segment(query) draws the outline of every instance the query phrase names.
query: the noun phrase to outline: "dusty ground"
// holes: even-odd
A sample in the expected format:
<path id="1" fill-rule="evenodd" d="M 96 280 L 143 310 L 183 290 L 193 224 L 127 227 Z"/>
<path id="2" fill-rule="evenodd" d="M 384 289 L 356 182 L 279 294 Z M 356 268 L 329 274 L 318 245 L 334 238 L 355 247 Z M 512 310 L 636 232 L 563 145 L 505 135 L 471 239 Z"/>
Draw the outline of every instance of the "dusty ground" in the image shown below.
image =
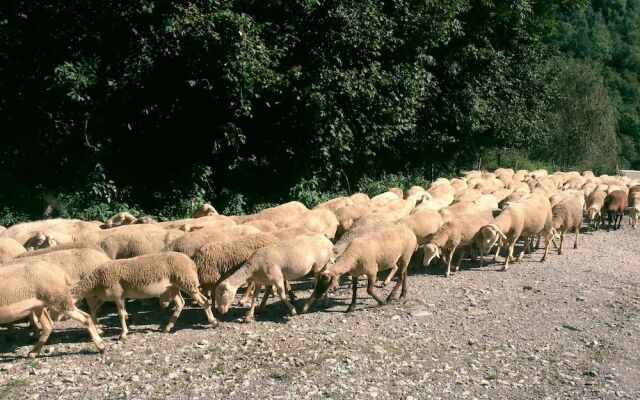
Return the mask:
<path id="1" fill-rule="evenodd" d="M 185 310 L 173 334 L 158 333 L 158 324 L 167 320 L 171 311 L 129 303 L 133 321 L 129 339 L 123 344 L 115 340 L 119 332 L 113 308 L 106 308 L 102 322 L 109 347 L 103 355 L 96 354 L 87 334 L 72 321 L 58 323 L 43 356 L 33 361 L 25 358 L 32 342 L 24 323 L 13 340 L 4 328 L 0 328 L 0 398 L 245 398 L 253 394 L 261 398 L 363 398 L 388 399 L 457 398 L 499 399 L 504 398 L 572 398 L 589 399 L 640 398 L 640 261 L 639 232 L 625 227 L 619 232 L 585 234 L 580 250 L 572 250 L 573 238 L 563 256 L 552 254 L 547 264 L 539 263 L 541 250 L 505 272 L 498 272 L 496 263 L 477 268 L 470 265 L 446 280 L 442 266 L 410 271 L 408 299 L 378 308 L 362 287 L 358 307 L 352 314 L 344 314 L 351 292 L 345 288 L 336 292 L 329 309 L 314 308 L 310 314 L 292 318 L 286 317 L 284 305 L 272 302 L 252 325 L 239 322 L 245 310 L 234 308 L 217 328 L 207 328 L 202 311 L 192 307 Z M 300 299 L 309 295 L 309 282 L 294 285 Z"/>

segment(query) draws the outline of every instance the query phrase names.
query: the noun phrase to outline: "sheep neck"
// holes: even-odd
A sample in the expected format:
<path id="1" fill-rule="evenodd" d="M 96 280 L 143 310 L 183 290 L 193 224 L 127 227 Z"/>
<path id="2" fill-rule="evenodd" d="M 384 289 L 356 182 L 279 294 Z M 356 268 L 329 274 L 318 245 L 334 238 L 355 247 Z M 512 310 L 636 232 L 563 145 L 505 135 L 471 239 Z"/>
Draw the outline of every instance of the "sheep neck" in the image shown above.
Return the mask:
<path id="1" fill-rule="evenodd" d="M 245 264 L 234 273 L 230 277 L 225 280 L 231 286 L 237 289 L 245 283 L 249 281 L 254 272 L 256 268 L 253 264 L 249 262 L 245 262 Z"/>

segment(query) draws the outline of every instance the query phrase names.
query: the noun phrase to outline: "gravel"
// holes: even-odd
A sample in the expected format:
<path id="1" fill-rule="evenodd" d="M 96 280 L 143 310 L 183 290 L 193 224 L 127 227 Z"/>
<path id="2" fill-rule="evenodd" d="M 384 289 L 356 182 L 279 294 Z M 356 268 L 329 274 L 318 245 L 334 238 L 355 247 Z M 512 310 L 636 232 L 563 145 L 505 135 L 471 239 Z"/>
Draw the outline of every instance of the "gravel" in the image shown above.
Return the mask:
<path id="1" fill-rule="evenodd" d="M 18 324 L 13 339 L 5 328 L 0 328 L 0 398 L 53 398 L 60 399 L 115 398 L 157 399 L 166 398 L 205 398 L 244 399 L 256 393 L 269 398 L 298 399 L 344 398 L 401 399 L 491 399 L 502 398 L 535 399 L 640 399 L 639 333 L 640 287 L 638 232 L 626 227 L 610 234 L 602 231 L 581 235 L 580 249 L 572 250 L 573 236 L 564 255 L 551 254 L 547 263 L 540 263 L 541 250 L 512 265 L 508 272 L 498 272 L 499 265 L 491 263 L 480 269 L 465 261 L 462 270 L 445 279 L 442 264 L 426 269 L 413 265 L 410 270 L 408 298 L 378 307 L 361 286 L 356 311 L 344 314 L 351 297 L 349 288 L 337 289 L 327 309 L 315 305 L 309 314 L 289 318 L 283 305 L 272 298 L 264 312 L 256 314 L 256 323 L 241 323 L 245 308 L 233 308 L 217 328 L 208 327 L 201 311 L 191 303 L 185 309 L 173 333 L 160 333 L 159 325 L 169 319 L 170 311 L 132 301 L 126 305 L 131 316 L 129 339 L 118 343 L 119 327 L 114 306 L 104 306 L 101 322 L 109 346 L 104 354 L 97 354 L 86 333 L 73 320 L 57 323 L 43 354 L 33 361 L 25 358 L 34 341 L 26 324 Z M 310 281 L 295 283 L 298 310 L 310 292 Z"/>

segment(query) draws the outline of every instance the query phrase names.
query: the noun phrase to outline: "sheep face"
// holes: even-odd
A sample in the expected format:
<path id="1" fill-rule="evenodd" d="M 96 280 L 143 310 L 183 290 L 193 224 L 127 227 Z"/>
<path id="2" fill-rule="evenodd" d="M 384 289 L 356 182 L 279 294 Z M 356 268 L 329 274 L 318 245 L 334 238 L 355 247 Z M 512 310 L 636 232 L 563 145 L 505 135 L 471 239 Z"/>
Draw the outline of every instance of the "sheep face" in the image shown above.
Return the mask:
<path id="1" fill-rule="evenodd" d="M 314 289 L 314 297 L 319 298 L 323 296 L 330 288 L 337 285 L 337 277 L 329 271 L 323 271 L 319 276 Z"/>
<path id="2" fill-rule="evenodd" d="M 596 221 L 600 219 L 601 214 L 601 210 L 595 207 L 590 207 L 587 211 L 589 221 Z"/>
<path id="3" fill-rule="evenodd" d="M 498 243 L 500 239 L 507 239 L 505 235 L 496 227 L 491 225 L 487 225 L 480 230 L 479 235 L 479 244 L 480 250 L 484 252 L 488 252 L 494 245 Z"/>
<path id="4" fill-rule="evenodd" d="M 58 244 L 56 240 L 42 232 L 38 232 L 33 238 L 28 241 L 28 245 L 25 249 L 29 251 L 43 249 L 56 246 Z"/>
<path id="5" fill-rule="evenodd" d="M 216 299 L 216 304 L 218 311 L 222 314 L 226 314 L 228 311 L 230 305 L 233 301 L 236 292 L 227 282 L 223 282 L 217 287 L 215 295 Z"/>
<path id="6" fill-rule="evenodd" d="M 427 267 L 435 257 L 441 257 L 442 254 L 441 251 L 436 245 L 432 244 L 428 244 L 424 246 L 424 251 L 423 266 Z"/>

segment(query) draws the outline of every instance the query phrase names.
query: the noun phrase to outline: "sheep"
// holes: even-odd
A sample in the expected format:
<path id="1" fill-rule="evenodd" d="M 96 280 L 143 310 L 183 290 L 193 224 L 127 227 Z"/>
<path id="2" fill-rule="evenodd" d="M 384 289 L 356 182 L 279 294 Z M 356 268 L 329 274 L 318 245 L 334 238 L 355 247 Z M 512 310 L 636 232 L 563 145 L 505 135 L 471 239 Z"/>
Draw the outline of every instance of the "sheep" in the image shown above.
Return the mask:
<path id="1" fill-rule="evenodd" d="M 217 325 L 217 321 L 212 314 L 211 307 L 204 296 L 200 293 L 196 265 L 189 257 L 181 253 L 173 252 L 165 253 L 145 255 L 129 259 L 111 261 L 99 267 L 72 287 L 71 291 L 75 299 L 85 298 L 92 301 L 98 306 L 105 301 L 114 301 L 117 307 L 122 329 L 120 340 L 126 339 L 128 332 L 126 321 L 128 317 L 125 307 L 125 301 L 129 298 L 138 299 L 153 298 L 160 297 L 161 306 L 167 306 L 172 299 L 177 304 L 170 319 L 163 331 L 168 332 L 172 329 L 184 306 L 184 301 L 179 291 L 187 293 L 204 311 L 210 324 Z"/>
<path id="2" fill-rule="evenodd" d="M 244 236 L 231 241 L 226 241 L 218 243 L 208 243 L 196 251 L 193 257 L 197 268 L 198 276 L 201 286 L 206 295 L 209 292 L 215 293 L 218 283 L 239 268 L 241 264 L 248 260 L 257 249 L 278 243 L 280 240 L 272 234 L 266 233 L 258 233 Z"/>
<path id="3" fill-rule="evenodd" d="M 277 206 L 261 210 L 261 211 L 255 214 L 242 216 L 237 216 L 233 218 L 236 222 L 241 223 L 257 219 L 266 219 L 276 224 L 280 223 L 284 223 L 288 221 L 297 219 L 300 215 L 309 211 L 308 208 L 301 203 L 296 201 L 285 203 Z"/>
<path id="4" fill-rule="evenodd" d="M 1 234 L 5 231 L 6 231 L 7 228 L 3 226 L 0 225 L 0 234 Z"/>
<path id="5" fill-rule="evenodd" d="M 491 194 L 483 194 L 482 196 L 474 200 L 473 202 L 479 210 L 490 210 L 498 208 L 498 202 L 495 196 Z"/>
<path id="6" fill-rule="evenodd" d="M 324 234 L 327 238 L 332 239 L 335 237 L 339 223 L 334 214 L 330 210 L 322 208 L 311 210 L 301 215 L 296 219 L 288 221 L 285 223 L 275 225 L 282 228 L 300 226 L 304 227 L 313 232 Z"/>
<path id="7" fill-rule="evenodd" d="M 343 196 L 339 196 L 339 197 L 331 199 L 322 203 L 318 204 L 314 209 L 319 209 L 323 208 L 327 209 L 333 213 L 334 213 L 340 208 L 344 206 L 353 204 L 353 201 L 349 197 Z"/>
<path id="8" fill-rule="evenodd" d="M 473 201 L 481 196 L 482 196 L 482 192 L 480 190 L 474 189 L 466 189 L 464 190 L 455 194 L 453 204 L 463 201 Z"/>
<path id="9" fill-rule="evenodd" d="M 218 213 L 214 207 L 210 204 L 206 203 L 202 204 L 199 208 L 195 210 L 191 216 L 191 218 L 198 218 L 207 216 L 211 216 L 218 215 Z"/>
<path id="10" fill-rule="evenodd" d="M 622 218 L 627 207 L 628 196 L 627 193 L 621 190 L 615 190 L 607 195 L 604 202 L 603 210 L 607 212 L 608 225 L 607 226 L 607 232 L 609 232 L 613 221 L 614 230 L 619 229 L 621 224 Z"/>
<path id="11" fill-rule="evenodd" d="M 438 230 L 444 222 L 440 213 L 429 209 L 421 209 L 410 215 L 399 219 L 395 223 L 407 226 L 414 234 L 419 245 L 425 244 Z"/>
<path id="12" fill-rule="evenodd" d="M 104 224 L 105 228 L 110 228 L 123 225 L 127 225 L 136 224 L 138 219 L 131 214 L 127 212 L 119 212 L 107 220 Z"/>
<path id="13" fill-rule="evenodd" d="M 426 193 L 426 189 L 423 187 L 418 185 L 414 185 L 409 188 L 407 192 L 407 196 L 410 196 L 415 194 L 419 194 Z"/>
<path id="14" fill-rule="evenodd" d="M 270 232 L 278 230 L 278 227 L 272 222 L 268 220 L 257 219 L 257 220 L 248 221 L 241 224 L 244 225 L 251 226 L 255 227 L 259 229 L 263 232 Z"/>
<path id="15" fill-rule="evenodd" d="M 304 226 L 293 226 L 286 228 L 282 228 L 269 232 L 281 240 L 287 240 L 292 239 L 298 236 L 303 235 L 315 233 Z"/>
<path id="16" fill-rule="evenodd" d="M 507 271 L 509 262 L 513 257 L 515 244 L 519 237 L 524 237 L 524 247 L 517 260 L 522 260 L 530 239 L 535 235 L 543 234 L 545 238 L 545 252 L 541 261 L 545 262 L 548 251 L 548 245 L 552 235 L 552 213 L 549 201 L 546 197 L 534 194 L 524 200 L 512 203 L 507 207 L 489 224 L 483 227 L 478 234 L 477 242 L 483 254 L 501 239 L 505 241 L 506 246 L 508 246 L 508 255 L 505 260 L 503 270 Z"/>
<path id="17" fill-rule="evenodd" d="M 346 231 L 350 229 L 355 221 L 372 210 L 368 204 L 355 204 L 348 206 L 344 206 L 337 210 L 335 214 L 337 221 L 338 219 L 339 225 L 337 231 L 337 235 L 340 236 Z"/>
<path id="18" fill-rule="evenodd" d="M 411 230 L 402 224 L 397 224 L 364 236 L 353 239 L 346 249 L 334 262 L 333 258 L 324 270 L 320 273 L 311 296 L 304 305 L 302 312 L 306 312 L 312 304 L 315 299 L 323 297 L 328 289 L 336 285 L 341 275 L 348 273 L 352 276 L 352 301 L 347 310 L 348 313 L 354 310 L 357 298 L 358 276 L 367 275 L 367 292 L 381 305 L 386 303 L 376 292 L 374 288 L 378 272 L 387 269 L 400 271 L 400 277 L 385 301 L 391 301 L 401 284 L 402 287 L 400 298 L 404 297 L 407 292 L 406 278 L 408 265 L 417 245 L 416 237 Z"/>
<path id="19" fill-rule="evenodd" d="M 39 319 L 42 328 L 38 342 L 28 354 L 29 358 L 35 358 L 39 353 L 51 334 L 52 328 L 52 321 L 49 316 L 48 309 L 61 313 L 82 323 L 87 329 L 95 345 L 101 353 L 105 350 L 105 345 L 89 315 L 77 309 L 69 287 L 69 277 L 58 268 L 46 262 L 41 261 L 29 263 L 17 264 L 0 268 L 0 325 L 13 322 L 33 314 Z"/>
<path id="20" fill-rule="evenodd" d="M 505 188 L 503 189 L 499 189 L 491 193 L 491 194 L 496 200 L 499 203 L 513 193 L 512 189 Z"/>
<path id="21" fill-rule="evenodd" d="M 6 262 L 12 259 L 22 253 L 27 251 L 24 246 L 23 246 L 13 238 L 0 238 L 0 263 Z"/>
<path id="22" fill-rule="evenodd" d="M 373 208 L 377 208 L 381 207 L 394 200 L 402 199 L 403 197 L 402 195 L 398 195 L 398 193 L 390 191 L 387 191 L 371 198 L 367 204 Z"/>
<path id="23" fill-rule="evenodd" d="M 112 260 L 103 252 L 92 248 L 84 247 L 86 248 L 73 248 L 62 250 L 51 251 L 31 252 L 23 253 L 4 265 L 36 261 L 44 261 L 59 268 L 67 274 L 72 285 L 84 278 L 99 266 Z"/>
<path id="24" fill-rule="evenodd" d="M 607 195 L 605 191 L 600 190 L 596 189 L 587 197 L 586 204 L 586 208 L 588 223 L 588 229 L 590 229 L 592 222 L 594 225 L 594 229 L 598 230 L 600 225 L 602 221 L 602 209 L 604 206 L 604 202 Z"/>
<path id="25" fill-rule="evenodd" d="M 466 180 L 458 178 L 455 178 L 450 181 L 450 185 L 453 187 L 456 192 L 456 193 L 468 188 L 466 181 Z"/>
<path id="26" fill-rule="evenodd" d="M 275 285 L 280 299 L 288 308 L 292 317 L 297 314 L 295 308 L 287 299 L 285 293 L 285 280 L 290 280 L 301 278 L 313 271 L 315 277 L 325 265 L 333 253 L 333 243 L 323 235 L 311 234 L 258 249 L 237 271 L 219 284 L 216 290 L 216 304 L 220 313 L 225 314 L 234 298 L 238 288 L 245 283 L 252 282 L 256 285 L 251 305 L 245 319 L 246 323 L 252 321 L 257 298 L 262 285 Z"/>
<path id="27" fill-rule="evenodd" d="M 504 209 L 509 204 L 513 202 L 518 201 L 525 198 L 529 196 L 529 195 L 519 191 L 515 191 L 509 195 L 500 202 L 498 204 L 500 209 Z"/>
<path id="28" fill-rule="evenodd" d="M 235 225 L 222 228 L 204 229 L 184 234 L 171 242 L 165 247 L 164 251 L 174 251 L 183 253 L 191 257 L 199 248 L 208 243 L 213 242 L 217 242 L 235 239 L 235 238 L 249 234 L 253 234 L 262 232 L 258 228 L 248 225 Z"/>
<path id="29" fill-rule="evenodd" d="M 108 256 L 113 259 L 118 259 L 129 258 L 141 255 L 156 253 L 162 251 L 165 246 L 178 235 L 182 235 L 182 232 L 164 229 L 156 224 L 150 224 L 148 225 L 126 225 L 96 232 L 81 237 L 78 242 L 101 247 Z"/>
<path id="30" fill-rule="evenodd" d="M 461 201 L 441 209 L 437 211 L 442 217 L 443 223 L 450 221 L 463 215 L 473 214 L 480 211 L 478 205 L 473 202 L 469 201 Z"/>
<path id="31" fill-rule="evenodd" d="M 464 257 L 465 247 L 474 244 L 475 237 L 482 227 L 491 222 L 494 218 L 493 212 L 489 211 L 483 211 L 475 214 L 454 219 L 443 224 L 439 229 L 424 246 L 424 251 L 423 266 L 427 267 L 432 262 L 433 258 L 442 256 L 447 263 L 447 269 L 445 273 L 445 277 L 450 276 L 451 264 L 455 251 L 459 247 L 461 247 L 461 252 L 455 272 L 459 271 L 461 261 Z"/>
<path id="32" fill-rule="evenodd" d="M 629 215 L 629 225 L 634 229 L 636 229 L 638 219 L 640 215 L 640 191 L 630 191 L 628 198 L 628 208 L 627 208 Z"/>
<path id="33" fill-rule="evenodd" d="M 55 234 L 53 235 L 54 237 L 46 232 L 38 232 L 24 243 L 24 246 L 27 251 L 31 251 L 53 247 L 59 245 L 58 240 L 55 239 Z M 72 239 L 68 241 L 63 241 L 62 244 L 67 243 L 72 243 L 73 241 Z"/>
<path id="34" fill-rule="evenodd" d="M 558 255 L 562 254 L 563 245 L 565 233 L 572 229 L 573 229 L 576 235 L 574 245 L 574 249 L 578 249 L 578 240 L 579 232 L 583 217 L 582 212 L 582 206 L 578 200 L 570 196 L 553 206 L 552 211 L 552 232 L 555 237 L 557 237 L 559 233 L 560 240 L 560 244 L 558 248 Z"/>
<path id="35" fill-rule="evenodd" d="M 62 235 L 67 235 L 75 239 L 90 232 L 95 232 L 100 231 L 100 227 L 92 223 L 79 220 L 55 219 L 41 221 L 29 222 L 17 224 L 10 227 L 0 234 L 0 237 L 12 237 L 21 243 L 25 243 L 30 238 L 39 232 L 44 232 L 49 231 L 58 233 Z"/>

